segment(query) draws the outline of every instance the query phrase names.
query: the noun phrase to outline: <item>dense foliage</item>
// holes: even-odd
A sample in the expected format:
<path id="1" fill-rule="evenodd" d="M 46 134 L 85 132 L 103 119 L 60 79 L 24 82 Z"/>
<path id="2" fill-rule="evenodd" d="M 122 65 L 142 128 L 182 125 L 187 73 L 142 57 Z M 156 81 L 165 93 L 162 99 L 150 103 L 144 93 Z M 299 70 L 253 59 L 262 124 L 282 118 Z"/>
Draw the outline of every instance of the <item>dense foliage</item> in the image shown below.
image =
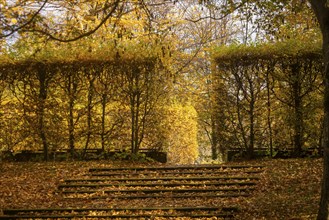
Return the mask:
<path id="1" fill-rule="evenodd" d="M 296 40 L 291 40 L 272 44 L 265 44 L 253 46 L 240 46 L 236 45 L 216 48 L 213 53 L 214 65 L 213 88 L 213 113 L 215 117 L 214 130 L 217 148 L 217 152 L 224 152 L 228 149 L 233 148 L 245 149 L 249 157 L 253 157 L 255 149 L 265 151 L 273 156 L 279 150 L 292 148 L 294 156 L 299 156 L 308 148 L 314 148 L 314 154 L 319 149 L 322 137 L 322 122 L 323 117 L 322 104 L 323 92 L 321 88 L 323 80 L 323 68 L 322 55 L 319 43 L 311 41 L 307 43 Z"/>
<path id="2" fill-rule="evenodd" d="M 20 58 L 3 60 L 1 64 L 1 142 L 2 150 L 44 150 L 46 160 L 49 152 L 54 152 L 66 149 L 71 150 L 71 156 L 75 156 L 75 149 L 101 149 L 105 151 L 126 150 L 136 153 L 141 149 L 169 150 L 164 148 L 163 134 L 156 131 L 162 123 L 171 124 L 165 121 L 174 121 L 179 124 L 190 119 L 176 121 L 171 117 L 182 117 L 183 112 L 175 112 L 175 114 L 163 114 L 165 105 L 171 93 L 171 80 L 154 46 L 152 52 L 137 53 L 133 44 L 126 53 L 110 48 L 103 48 L 92 53 L 81 50 L 77 57 L 71 50 L 61 51 L 46 50 L 36 57 L 27 59 Z M 186 145 L 182 142 L 170 138 L 176 130 L 169 130 L 166 137 L 172 145 Z M 176 155 L 177 161 L 184 160 Z M 198 147 L 194 143 L 194 148 Z M 193 163 L 193 159 L 188 161 Z"/>

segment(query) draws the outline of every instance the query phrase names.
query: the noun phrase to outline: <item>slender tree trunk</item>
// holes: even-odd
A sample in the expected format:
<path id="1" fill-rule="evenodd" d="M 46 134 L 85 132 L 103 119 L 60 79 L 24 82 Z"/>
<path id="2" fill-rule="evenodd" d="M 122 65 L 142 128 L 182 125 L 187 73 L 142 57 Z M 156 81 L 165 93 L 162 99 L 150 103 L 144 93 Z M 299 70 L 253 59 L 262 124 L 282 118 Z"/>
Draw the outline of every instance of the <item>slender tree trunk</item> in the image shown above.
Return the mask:
<path id="1" fill-rule="evenodd" d="M 138 91 L 135 91 L 132 97 L 131 104 L 131 117 L 132 121 L 131 130 L 132 128 L 131 135 L 131 153 L 135 154 L 138 152 L 139 144 L 139 122 L 140 102 L 140 95 Z"/>
<path id="2" fill-rule="evenodd" d="M 40 108 L 38 112 L 39 116 L 38 114 L 39 134 L 39 135 L 42 141 L 44 157 L 44 160 L 47 161 L 49 160 L 48 144 L 45 131 L 44 130 L 44 110 L 42 101 L 40 99 Z"/>
<path id="3" fill-rule="evenodd" d="M 270 153 L 270 157 L 273 157 L 273 141 L 272 126 L 271 113 L 272 115 L 271 109 L 271 105 L 270 84 L 270 80 L 269 73 L 267 70 L 266 75 L 266 80 L 267 98 L 267 124 L 269 131 L 269 143 Z M 271 69 L 272 71 L 272 67 L 268 67 Z M 271 65 L 270 63 L 269 65 Z"/>
<path id="4" fill-rule="evenodd" d="M 212 131 L 211 134 L 211 144 L 212 158 L 213 160 L 217 160 L 218 158 L 218 150 L 217 152 L 218 146 L 217 131 L 216 120 L 219 120 L 217 119 L 216 118 L 214 114 L 216 113 L 212 113 L 211 120 L 211 127 Z"/>
<path id="5" fill-rule="evenodd" d="M 69 104 L 69 122 L 68 126 L 69 136 L 69 145 L 70 153 L 73 159 L 75 153 L 75 149 L 74 132 L 74 123 L 73 108 L 74 104 L 70 99 Z"/>
<path id="6" fill-rule="evenodd" d="M 102 101 L 101 99 L 102 108 L 101 125 L 101 144 L 102 150 L 104 153 L 105 149 L 105 124 L 106 108 L 107 98 L 107 94 L 102 94 Z"/>
<path id="7" fill-rule="evenodd" d="M 135 151 L 135 147 L 134 143 L 136 130 L 135 127 L 135 122 L 136 116 L 135 118 L 136 113 L 135 104 L 135 96 L 136 96 L 134 92 L 134 90 L 131 95 L 130 93 L 130 103 L 131 107 L 130 105 L 131 111 L 131 152 L 133 153 Z"/>
<path id="8" fill-rule="evenodd" d="M 241 103 L 239 95 L 240 95 L 238 90 L 236 94 L 236 105 L 237 111 L 238 125 L 238 129 L 240 129 L 241 135 L 243 140 L 243 144 L 242 142 L 241 147 L 244 147 L 245 150 L 248 151 L 248 143 L 246 135 L 246 132 L 243 125 L 241 110 L 242 111 Z"/>
<path id="9" fill-rule="evenodd" d="M 292 85 L 294 104 L 294 155 L 296 156 L 300 156 L 302 151 L 303 143 L 303 110 L 301 94 L 301 84 L 300 73 L 300 69 L 297 65 L 299 64 L 294 64 L 292 67 L 292 76 L 293 80 Z"/>
<path id="10" fill-rule="evenodd" d="M 139 121 L 140 113 L 140 107 L 141 101 L 140 96 L 140 92 L 138 92 L 136 99 L 136 107 L 135 124 L 135 129 L 134 146 L 134 151 L 131 153 L 137 154 L 139 150 L 139 146 L 140 130 L 140 119 Z"/>
<path id="11" fill-rule="evenodd" d="M 225 90 L 223 81 L 218 74 L 213 74 L 213 89 L 212 93 L 213 93 L 211 108 L 212 109 L 211 114 L 211 134 L 210 139 L 211 143 L 212 157 L 213 160 L 221 159 L 223 161 L 227 161 L 227 152 L 230 147 L 226 140 L 225 130 L 227 130 L 226 123 L 228 119 L 226 114 L 227 110 L 227 103 L 224 96 L 226 96 L 227 91 Z"/>
<path id="12" fill-rule="evenodd" d="M 237 114 L 238 124 L 238 128 L 240 129 L 243 142 L 243 146 L 246 152 L 248 158 L 253 157 L 251 156 L 252 152 L 250 152 L 250 140 L 248 140 L 248 135 L 246 129 L 245 131 L 245 126 L 243 120 L 243 115 L 242 111 L 244 110 L 242 106 L 245 103 L 242 103 L 243 100 L 248 98 L 245 89 L 243 82 L 244 78 L 243 76 L 239 76 L 238 70 L 237 72 L 233 70 L 232 73 L 234 74 L 236 86 L 237 86 L 237 90 L 235 95 L 236 101 Z M 242 73 L 239 73 L 241 74 L 243 74 L 245 76 L 247 75 L 246 71 Z M 241 97 L 241 92 L 243 96 L 243 98 L 241 98 Z M 242 143 L 241 146 L 242 148 Z"/>
<path id="13" fill-rule="evenodd" d="M 69 118 L 68 123 L 69 141 L 69 146 L 71 157 L 74 158 L 75 154 L 75 144 L 74 129 L 75 131 L 74 124 L 74 112 L 73 114 L 74 108 L 75 97 L 74 94 L 76 89 L 75 82 L 72 81 L 75 80 L 71 78 L 74 78 L 70 75 L 68 78 L 67 90 L 69 97 Z"/>
<path id="14" fill-rule="evenodd" d="M 139 116 L 140 111 L 140 107 L 141 101 L 140 97 L 141 95 L 141 91 L 139 79 L 139 74 L 140 74 L 139 70 L 133 70 L 134 72 L 132 73 L 130 85 L 130 97 L 131 121 L 132 119 L 131 126 L 131 153 L 135 154 L 138 152 L 139 144 L 139 124 L 140 124 L 139 120 L 140 114 Z"/>
<path id="15" fill-rule="evenodd" d="M 48 143 L 47 141 L 45 129 L 44 122 L 45 102 L 47 98 L 47 82 L 45 69 L 43 67 L 39 67 L 37 75 L 38 73 L 39 87 L 38 107 L 38 125 L 39 135 L 43 146 L 44 160 L 47 161 L 49 160 Z"/>
<path id="16" fill-rule="evenodd" d="M 317 220 L 329 220 L 329 2 L 326 0 L 310 0 L 311 4 L 319 22 L 323 37 L 323 47 L 325 70 L 325 83 L 324 106 L 324 122 L 323 126 L 324 126 L 323 134 L 322 147 L 324 151 L 324 156 L 323 173 L 321 189 L 321 195 L 320 204 L 318 212 Z"/>
<path id="17" fill-rule="evenodd" d="M 90 141 L 92 132 L 91 130 L 92 124 L 92 111 L 93 105 L 92 107 L 93 97 L 94 83 L 95 77 L 91 76 L 94 78 L 89 79 L 88 99 L 87 108 L 87 135 L 84 150 L 83 154 L 83 158 L 87 157 L 86 156 L 86 153 L 89 146 Z"/>
<path id="18" fill-rule="evenodd" d="M 219 131 L 219 121 L 220 117 L 218 112 L 219 112 L 218 108 L 220 107 L 221 108 L 219 95 L 220 91 L 219 92 L 220 88 L 219 78 L 216 73 L 216 75 L 212 73 L 212 79 L 213 83 L 212 85 L 211 96 L 213 96 L 211 104 L 211 111 L 210 120 L 211 130 L 210 135 L 208 135 L 210 141 L 211 147 L 211 156 L 213 160 L 217 160 L 218 158 L 218 145 L 219 139 L 218 141 Z M 221 95 L 225 94 L 224 91 Z"/>
<path id="19" fill-rule="evenodd" d="M 150 84 L 154 83 L 153 82 L 147 81 L 146 83 L 148 84 L 146 94 L 144 98 L 139 98 L 140 105 L 142 105 L 142 109 L 141 107 L 142 112 L 140 121 L 140 125 L 138 126 L 139 134 L 138 142 L 137 146 L 137 153 L 139 152 L 142 141 L 143 142 L 145 134 L 145 128 L 147 125 L 147 119 L 151 112 L 154 107 L 155 103 L 157 102 L 156 100 L 152 100 L 151 95 L 153 90 L 151 89 Z"/>
<path id="20" fill-rule="evenodd" d="M 254 123 L 254 102 L 250 102 L 250 106 L 249 119 L 250 126 L 249 135 L 249 142 L 247 154 L 248 154 L 248 159 L 252 159 L 254 155 L 254 144 L 255 140 Z"/>
<path id="21" fill-rule="evenodd" d="M 249 144 L 247 153 L 248 157 L 248 159 L 252 159 L 254 156 L 254 151 L 255 133 L 254 129 L 255 127 L 255 100 L 254 87 L 252 79 L 248 79 L 249 83 L 250 90 L 250 94 L 249 113 L 249 121 L 250 125 L 249 136 Z"/>

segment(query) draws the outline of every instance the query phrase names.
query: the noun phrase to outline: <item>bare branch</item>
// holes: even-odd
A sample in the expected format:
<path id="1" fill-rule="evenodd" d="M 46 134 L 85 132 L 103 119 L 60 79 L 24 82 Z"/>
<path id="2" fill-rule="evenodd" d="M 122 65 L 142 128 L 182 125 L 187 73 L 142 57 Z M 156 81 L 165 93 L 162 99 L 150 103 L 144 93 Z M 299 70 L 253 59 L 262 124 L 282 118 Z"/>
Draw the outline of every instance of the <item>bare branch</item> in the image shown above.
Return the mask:
<path id="1" fill-rule="evenodd" d="M 223 14 L 222 16 L 218 17 L 217 17 L 210 15 L 198 18 L 199 19 L 193 19 L 185 18 L 185 20 L 191 22 L 195 23 L 200 22 L 200 21 L 209 19 L 217 21 L 221 20 L 225 18 L 230 15 L 232 11 L 235 11 L 244 5 L 245 2 L 243 0 L 241 3 L 234 7 L 233 8 L 233 9 L 226 12 L 225 13 L 225 9 L 224 8 L 224 12 L 222 11 L 224 13 L 219 13 L 219 14 Z"/>
<path id="2" fill-rule="evenodd" d="M 45 0 L 41 7 L 34 13 L 30 20 L 29 20 L 24 24 L 11 30 L 10 33 L 6 34 L 0 34 L 0 39 L 5 38 L 6 38 L 12 35 L 18 31 L 24 28 L 33 22 L 36 17 L 43 9 L 46 5 L 49 0 Z"/>
<path id="3" fill-rule="evenodd" d="M 191 22 L 195 23 L 199 22 L 203 20 L 209 19 L 214 20 L 216 21 L 221 20 L 227 17 L 229 14 L 226 14 L 220 17 L 209 16 L 201 17 L 197 19 L 193 19 L 185 18 L 185 20 Z"/>
<path id="4" fill-rule="evenodd" d="M 116 0 L 113 4 L 113 6 L 111 10 L 96 27 L 93 29 L 78 36 L 72 38 L 66 39 L 60 38 L 48 32 L 48 31 L 35 29 L 29 30 L 24 31 L 26 32 L 34 32 L 39 33 L 45 36 L 49 39 L 61 42 L 72 42 L 80 39 L 91 35 L 95 33 L 114 13 L 117 9 L 121 0 Z M 110 6 L 106 6 L 106 10 Z"/>

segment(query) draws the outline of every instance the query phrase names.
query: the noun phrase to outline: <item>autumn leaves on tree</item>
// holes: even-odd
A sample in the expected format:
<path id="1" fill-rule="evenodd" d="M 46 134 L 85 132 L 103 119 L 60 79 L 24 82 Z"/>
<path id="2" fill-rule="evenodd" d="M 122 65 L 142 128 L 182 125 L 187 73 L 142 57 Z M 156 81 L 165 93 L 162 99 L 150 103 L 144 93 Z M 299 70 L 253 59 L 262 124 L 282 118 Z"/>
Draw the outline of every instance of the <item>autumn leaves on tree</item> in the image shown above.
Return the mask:
<path id="1" fill-rule="evenodd" d="M 3 109 L 8 109 L 10 105 L 21 109 L 15 120 L 23 119 L 21 129 L 16 132 L 3 131 L 3 136 L 10 135 L 1 139 L 7 149 L 43 148 L 47 160 L 47 149 L 69 148 L 73 157 L 75 149 L 84 149 L 83 156 L 88 148 L 115 149 L 128 149 L 135 154 L 142 148 L 152 148 L 163 149 L 161 135 L 150 135 L 158 129 L 171 105 L 194 106 L 198 116 L 193 117 L 199 124 L 197 137 L 196 141 L 205 151 L 200 155 L 206 155 L 211 148 L 212 158 L 225 158 L 225 152 L 230 148 L 246 149 L 248 157 L 252 157 L 256 148 L 266 148 L 272 157 L 277 149 L 294 148 L 294 155 L 300 155 L 305 147 L 317 147 L 321 139 L 321 123 L 316 127 L 310 121 L 320 121 L 323 117 L 320 105 L 321 101 L 321 59 L 319 50 L 311 51 L 313 43 L 318 45 L 319 33 L 315 21 L 311 16 L 311 8 L 305 4 L 283 4 L 279 2 L 264 4 L 260 2 L 230 3 L 212 1 L 196 2 L 139 2 L 116 1 L 104 2 L 93 1 L 81 3 L 69 1 L 23 1 L 12 3 L 1 0 L 1 8 L 6 9 L 2 19 L 3 71 Z M 212 53 L 215 69 L 210 68 L 210 50 L 213 46 L 232 43 L 236 38 L 246 45 L 262 39 L 270 43 L 256 46 L 241 46 L 220 47 Z M 255 12 L 274 17 L 272 23 Z M 27 67 L 31 70 L 27 75 L 21 70 Z M 288 10 L 276 12 L 274 8 L 284 8 Z M 300 43 L 310 39 L 310 46 Z M 59 118 L 66 120 L 61 125 Z M 274 42 L 287 42 L 282 45 Z M 11 36 L 13 40 L 4 40 Z M 261 113 L 265 105 L 267 110 Z M 76 42 L 64 44 L 60 42 Z M 4 119 L 4 124 L 10 123 Z M 312 103 L 311 99 L 318 100 Z"/>

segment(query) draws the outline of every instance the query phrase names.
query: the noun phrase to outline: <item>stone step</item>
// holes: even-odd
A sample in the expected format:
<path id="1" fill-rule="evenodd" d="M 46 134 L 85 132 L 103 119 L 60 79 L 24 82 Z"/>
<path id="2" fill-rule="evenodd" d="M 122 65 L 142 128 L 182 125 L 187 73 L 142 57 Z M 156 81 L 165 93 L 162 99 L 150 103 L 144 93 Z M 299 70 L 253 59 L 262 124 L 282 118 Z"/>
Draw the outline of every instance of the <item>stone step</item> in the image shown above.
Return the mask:
<path id="1" fill-rule="evenodd" d="M 197 219 L 217 217 L 226 219 L 234 217 L 234 213 L 238 212 L 238 208 L 234 206 L 230 207 L 157 207 L 135 208 L 124 207 L 122 208 L 61 208 L 39 209 L 4 209 L 3 212 L 4 215 L 0 216 L 0 219 L 54 219 L 91 218 L 104 218 L 108 219 L 121 218 L 129 219 L 144 218 L 153 218 L 157 217 L 166 218 L 174 218 L 185 217 Z"/>
<path id="2" fill-rule="evenodd" d="M 112 171 L 110 172 L 119 171 L 129 171 L 129 172 L 133 171 L 137 172 L 138 171 L 170 171 L 168 170 L 174 171 L 193 170 L 191 171 L 202 170 L 217 170 L 222 169 L 222 170 L 226 169 L 230 169 L 234 170 L 239 169 L 263 169 L 264 167 L 265 166 L 257 165 L 197 165 L 195 166 L 173 166 L 153 167 L 109 167 L 95 168 L 91 168 L 90 167 L 89 172 L 97 172 Z"/>
<path id="3" fill-rule="evenodd" d="M 67 179 L 63 181 L 67 183 L 78 182 L 134 182 L 143 181 L 141 182 L 151 181 L 155 182 L 160 181 L 208 181 L 215 180 L 219 181 L 224 180 L 235 180 L 239 181 L 244 180 L 258 180 L 261 178 L 257 176 L 201 176 L 197 177 L 193 176 L 188 176 L 190 177 L 146 177 L 116 178 L 87 178 L 71 179 Z"/>
<path id="4" fill-rule="evenodd" d="M 200 182 L 174 183 L 124 183 L 120 183 L 114 184 L 116 183 L 105 184 L 101 183 L 97 184 L 92 184 L 88 183 L 84 184 L 60 184 L 57 189 L 70 188 L 92 188 L 113 187 L 179 187 L 183 186 L 188 187 L 203 186 L 207 187 L 208 186 L 254 186 L 258 183 L 254 182 L 219 182 L 215 181 L 217 182 Z"/>

